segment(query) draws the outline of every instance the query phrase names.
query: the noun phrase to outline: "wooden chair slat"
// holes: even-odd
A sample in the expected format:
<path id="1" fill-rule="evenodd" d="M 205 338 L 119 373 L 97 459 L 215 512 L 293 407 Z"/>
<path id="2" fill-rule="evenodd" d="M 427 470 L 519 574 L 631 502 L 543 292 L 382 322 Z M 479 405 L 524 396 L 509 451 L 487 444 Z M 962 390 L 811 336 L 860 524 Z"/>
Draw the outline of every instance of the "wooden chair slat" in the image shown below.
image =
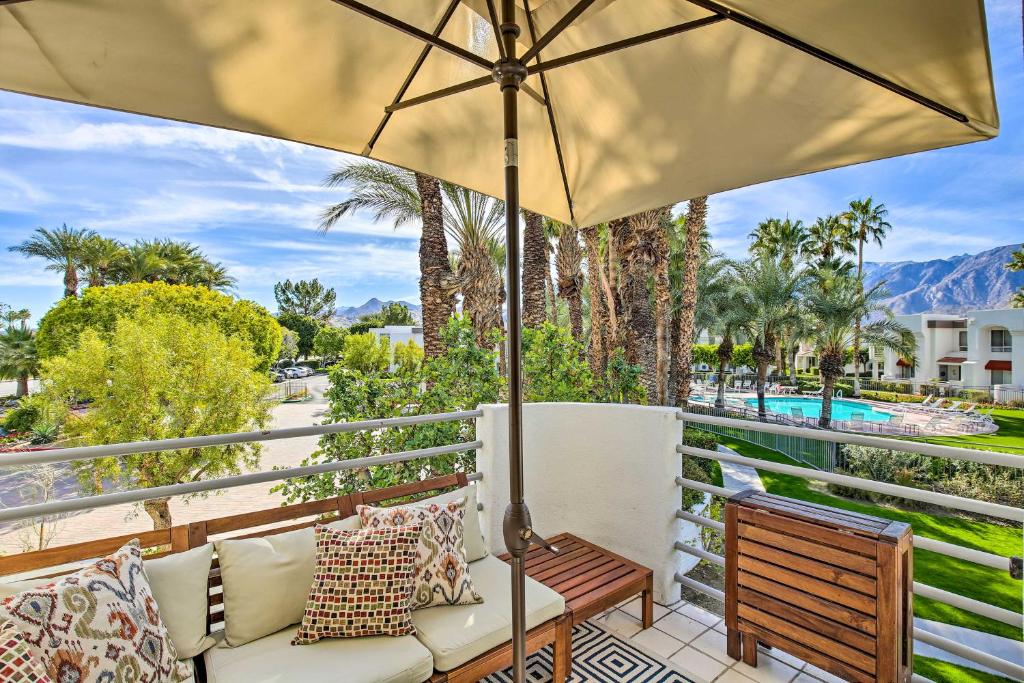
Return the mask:
<path id="1" fill-rule="evenodd" d="M 815 595 L 854 609 L 869 615 L 875 615 L 875 601 L 871 598 L 860 593 L 823 581 L 744 555 L 739 555 L 738 560 L 739 569 Z"/>
<path id="2" fill-rule="evenodd" d="M 875 577 L 876 563 L 873 559 L 834 548 L 815 542 L 807 541 L 763 528 L 745 524 L 738 524 L 738 538 L 747 538 L 783 550 L 813 558 L 869 576 Z"/>
<path id="3" fill-rule="evenodd" d="M 737 545 L 739 553 L 794 570 L 825 582 L 831 583 L 863 593 L 872 597 L 876 597 L 876 581 L 874 577 L 869 577 L 849 571 L 845 569 L 797 555 L 749 540 L 740 537 Z"/>

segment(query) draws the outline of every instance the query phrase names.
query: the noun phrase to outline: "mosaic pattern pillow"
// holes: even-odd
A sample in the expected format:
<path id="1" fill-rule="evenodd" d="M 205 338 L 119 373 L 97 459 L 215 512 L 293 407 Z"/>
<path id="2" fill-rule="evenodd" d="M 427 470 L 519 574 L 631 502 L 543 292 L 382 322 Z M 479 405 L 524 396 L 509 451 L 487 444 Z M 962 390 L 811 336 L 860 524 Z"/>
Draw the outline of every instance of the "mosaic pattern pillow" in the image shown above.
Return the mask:
<path id="1" fill-rule="evenodd" d="M 447 502 L 380 508 L 368 506 L 356 506 L 364 528 L 380 528 L 416 524 L 422 527 L 421 536 L 416 565 L 416 578 L 412 602 L 413 610 L 441 605 L 476 604 L 484 601 L 476 590 L 469 572 L 464 545 L 464 525 L 467 497 Z"/>
<path id="2" fill-rule="evenodd" d="M 157 605 L 145 576 L 138 541 L 132 541 L 113 554 L 73 574 L 46 585 L 25 591 L 0 601 L 0 621 L 10 621 L 17 627 L 32 653 L 52 681 L 80 683 L 106 683 L 114 681 L 133 681 L 139 683 L 158 683 L 184 681 L 192 675 L 188 662 L 180 662 L 157 611 Z"/>
<path id="3" fill-rule="evenodd" d="M 411 618 L 410 599 L 413 586 L 415 564 L 421 529 L 418 525 L 344 531 L 316 524 L 316 562 L 313 582 L 302 621 L 292 645 L 312 644 L 323 638 L 343 638 L 376 635 L 402 636 L 416 633 Z"/>
<path id="4" fill-rule="evenodd" d="M 6 622 L 0 629 L 0 681 L 7 683 L 51 683 L 40 662 L 36 660 L 29 647 L 16 625 Z"/>

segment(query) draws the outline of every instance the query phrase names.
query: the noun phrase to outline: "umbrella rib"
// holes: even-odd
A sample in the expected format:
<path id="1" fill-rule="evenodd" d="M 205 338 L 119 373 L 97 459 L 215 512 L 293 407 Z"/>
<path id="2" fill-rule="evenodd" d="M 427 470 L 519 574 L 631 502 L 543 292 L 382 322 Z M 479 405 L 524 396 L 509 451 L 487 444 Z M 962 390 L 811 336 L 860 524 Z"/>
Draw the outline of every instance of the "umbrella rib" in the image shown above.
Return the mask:
<path id="1" fill-rule="evenodd" d="M 499 23 L 496 9 L 494 4 L 494 0 L 486 0 L 486 2 L 491 24 L 493 29 L 501 60 L 505 60 L 507 57 L 504 42 L 500 33 Z"/>
<path id="2" fill-rule="evenodd" d="M 691 3 L 805 53 L 906 98 L 961 123 L 968 123 L 968 117 L 962 113 L 837 56 L 778 30 L 751 17 L 738 13 L 711 0 L 687 0 Z"/>
<path id="3" fill-rule="evenodd" d="M 538 55 L 540 51 L 572 24 L 575 20 L 593 4 L 597 0 L 579 0 L 571 9 L 542 36 L 538 39 L 533 41 L 533 44 L 521 55 L 520 60 L 524 64 L 530 61 Z"/>
<path id="4" fill-rule="evenodd" d="M 560 139 L 553 110 L 553 106 L 550 92 L 544 73 L 540 73 L 539 77 L 544 98 L 558 163 L 571 221 L 575 224 L 575 220 L 573 202 L 568 181 Z M 536 31 L 529 5 L 529 0 L 523 0 L 531 40 L 536 46 Z M 536 57 L 537 64 L 541 62 L 539 52 Z"/>
<path id="5" fill-rule="evenodd" d="M 397 104 L 405 94 L 415 78 L 434 45 L 429 43 L 424 46 L 394 98 L 391 104 Z M 433 31 L 433 36 L 440 36 L 462 0 L 452 0 Z M 364 156 L 370 153 L 394 112 L 386 110 L 384 115 L 363 152 Z"/>
<path id="6" fill-rule="evenodd" d="M 725 17 L 713 15 L 710 16 L 657 30 L 597 47 L 527 66 L 528 73 L 532 75 L 600 56 L 626 48 L 667 37 L 724 21 Z M 481 77 L 412 98 L 388 107 L 387 111 L 395 111 L 424 103 L 477 88 L 492 82 L 491 78 Z"/>
<path id="7" fill-rule="evenodd" d="M 407 23 L 355 0 L 332 0 L 336 3 L 393 28 L 436 47 L 486 70 L 490 72 L 493 67 L 492 62 L 472 52 L 424 31 L 417 27 Z"/>

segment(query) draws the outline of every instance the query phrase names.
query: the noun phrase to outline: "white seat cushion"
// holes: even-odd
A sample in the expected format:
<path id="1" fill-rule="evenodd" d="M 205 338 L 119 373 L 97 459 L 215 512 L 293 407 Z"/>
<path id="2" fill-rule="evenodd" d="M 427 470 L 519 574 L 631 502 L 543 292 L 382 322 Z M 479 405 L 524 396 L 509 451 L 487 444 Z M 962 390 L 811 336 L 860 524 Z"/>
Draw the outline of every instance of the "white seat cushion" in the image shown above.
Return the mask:
<path id="1" fill-rule="evenodd" d="M 491 649 L 511 640 L 511 567 L 497 557 L 488 556 L 469 564 L 469 571 L 484 602 L 480 604 L 436 607 L 413 611 L 413 622 L 417 629 L 417 637 L 433 655 L 435 668 L 441 671 L 449 671 Z M 527 577 L 526 586 L 526 627 L 529 629 L 564 613 L 565 605 L 562 595 Z"/>
<path id="2" fill-rule="evenodd" d="M 290 627 L 238 647 L 218 646 L 204 652 L 208 683 L 289 683 L 296 680 L 305 683 L 422 683 L 430 678 L 434 669 L 430 652 L 412 636 L 393 637 L 379 636 L 343 639 L 326 639 L 310 645 L 293 646 L 289 643 L 295 635 L 295 628 Z"/>

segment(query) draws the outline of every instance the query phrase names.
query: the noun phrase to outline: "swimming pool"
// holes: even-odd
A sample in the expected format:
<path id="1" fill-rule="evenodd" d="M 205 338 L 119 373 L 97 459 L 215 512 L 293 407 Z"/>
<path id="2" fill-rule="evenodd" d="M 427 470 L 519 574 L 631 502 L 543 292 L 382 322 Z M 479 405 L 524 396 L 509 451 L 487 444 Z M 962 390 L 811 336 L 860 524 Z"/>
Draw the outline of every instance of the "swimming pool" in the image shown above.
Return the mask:
<path id="1" fill-rule="evenodd" d="M 820 416 L 822 399 L 818 398 L 798 397 L 766 397 L 765 402 L 767 410 L 774 413 L 792 415 L 792 409 L 797 408 L 801 409 L 805 417 L 816 418 Z M 864 421 L 877 422 L 888 422 L 891 417 L 890 413 L 879 410 L 868 404 L 850 400 L 832 399 L 831 418 L 838 420 L 850 420 L 854 412 L 862 413 Z M 745 399 L 746 405 L 757 409 L 757 398 Z"/>

